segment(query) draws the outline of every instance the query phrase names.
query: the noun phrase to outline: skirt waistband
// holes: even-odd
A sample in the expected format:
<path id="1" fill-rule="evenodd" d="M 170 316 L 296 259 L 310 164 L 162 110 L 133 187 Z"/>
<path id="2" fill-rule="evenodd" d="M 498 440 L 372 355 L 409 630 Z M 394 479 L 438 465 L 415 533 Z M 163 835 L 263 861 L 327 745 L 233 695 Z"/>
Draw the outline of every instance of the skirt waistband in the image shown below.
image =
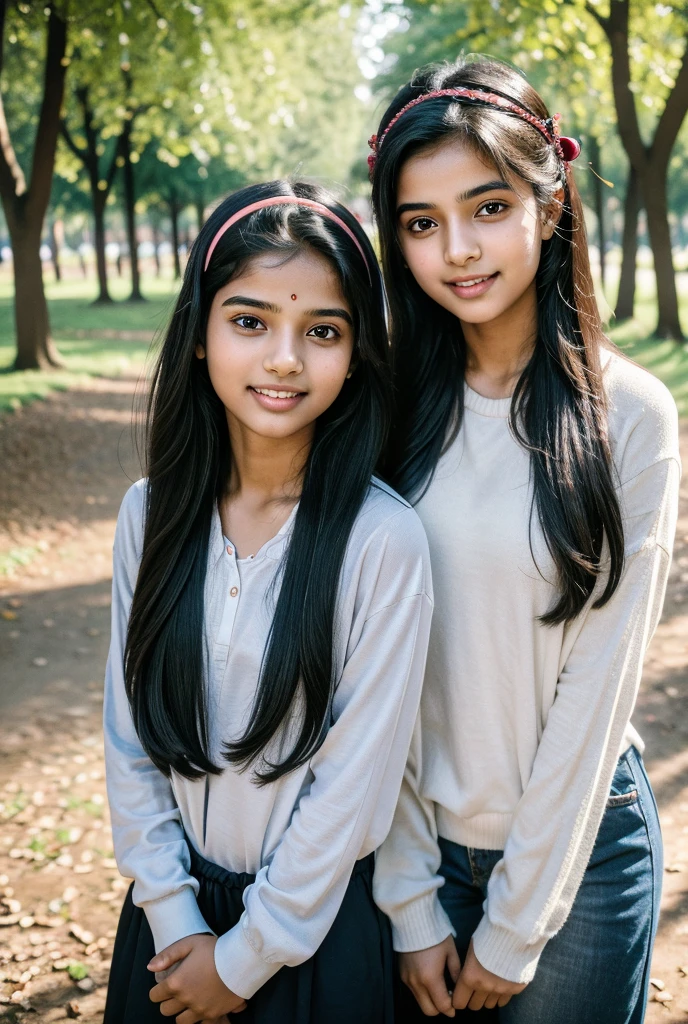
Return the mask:
<path id="1" fill-rule="evenodd" d="M 191 843 L 187 841 L 191 859 L 190 873 L 200 881 L 204 879 L 208 881 L 215 882 L 229 889 L 238 888 L 242 891 L 255 881 L 255 874 L 243 872 L 233 872 L 205 859 L 195 849 Z M 357 861 L 352 872 L 352 878 L 362 874 L 367 874 L 372 878 L 374 866 L 374 852 Z"/>

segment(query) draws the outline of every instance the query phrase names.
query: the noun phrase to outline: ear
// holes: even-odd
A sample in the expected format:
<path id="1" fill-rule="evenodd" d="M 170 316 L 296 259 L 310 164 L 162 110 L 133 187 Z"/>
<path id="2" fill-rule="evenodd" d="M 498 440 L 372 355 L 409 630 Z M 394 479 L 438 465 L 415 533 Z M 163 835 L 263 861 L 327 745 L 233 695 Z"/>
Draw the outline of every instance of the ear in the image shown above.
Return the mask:
<path id="1" fill-rule="evenodd" d="M 206 359 L 206 354 L 205 347 L 200 343 L 195 346 L 195 354 L 198 359 Z"/>
<path id="2" fill-rule="evenodd" d="M 542 211 L 541 215 L 543 220 L 542 235 L 542 240 L 549 240 L 553 236 L 562 214 L 565 195 L 563 188 L 559 188 L 554 194 L 551 202 Z"/>

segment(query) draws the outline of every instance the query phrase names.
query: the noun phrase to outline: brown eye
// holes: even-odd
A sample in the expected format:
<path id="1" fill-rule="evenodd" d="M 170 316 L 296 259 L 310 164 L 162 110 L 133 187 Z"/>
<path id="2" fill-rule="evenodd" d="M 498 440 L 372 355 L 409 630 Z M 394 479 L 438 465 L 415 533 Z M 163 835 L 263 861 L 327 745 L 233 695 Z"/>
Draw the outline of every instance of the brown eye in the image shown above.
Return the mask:
<path id="1" fill-rule="evenodd" d="M 311 329 L 308 333 L 309 336 L 313 336 L 321 340 L 333 340 L 340 336 L 340 335 L 336 328 L 330 325 L 317 325 Z"/>
<path id="2" fill-rule="evenodd" d="M 232 322 L 244 329 L 250 331 L 254 331 L 265 326 L 260 319 L 252 315 L 244 314 L 233 319 Z"/>
<path id="3" fill-rule="evenodd" d="M 494 216 L 502 212 L 508 208 L 506 203 L 501 201 L 493 200 L 484 204 L 480 209 L 479 213 L 488 216 Z"/>
<path id="4" fill-rule="evenodd" d="M 435 223 L 431 218 L 425 217 L 421 217 L 409 223 L 408 228 L 412 233 L 422 233 L 437 225 Z"/>

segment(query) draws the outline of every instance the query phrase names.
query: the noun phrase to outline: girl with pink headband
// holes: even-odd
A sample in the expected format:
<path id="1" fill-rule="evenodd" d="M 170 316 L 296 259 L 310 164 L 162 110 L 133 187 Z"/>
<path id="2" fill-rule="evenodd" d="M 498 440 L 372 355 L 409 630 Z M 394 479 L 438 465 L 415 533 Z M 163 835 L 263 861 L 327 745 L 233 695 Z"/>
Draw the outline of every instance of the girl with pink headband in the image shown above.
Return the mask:
<path id="1" fill-rule="evenodd" d="M 565 136 L 537 93 L 514 68 L 482 57 L 423 70 L 394 98 L 371 142 L 371 176 L 389 306 L 396 407 L 384 468 L 392 485 L 415 504 L 429 538 L 436 599 L 421 710 L 393 828 L 376 861 L 375 898 L 391 918 L 405 994 L 396 1013 L 403 1024 L 439 1014 L 519 1024 L 638 1024 L 644 1017 L 662 877 L 661 839 L 656 808 L 642 760 L 643 740 L 630 722 L 647 645 L 661 613 L 676 519 L 679 472 L 676 407 L 664 386 L 625 358 L 604 337 L 591 277 L 582 208 L 571 166 L 581 147 Z"/>
<path id="2" fill-rule="evenodd" d="M 228 1024 L 228 1017 L 257 1024 L 393 1024 L 390 925 L 372 899 L 373 854 L 389 831 L 418 710 L 432 604 L 428 546 L 418 517 L 409 505 L 372 474 L 390 422 L 388 351 L 381 280 L 370 243 L 352 215 L 319 187 L 279 181 L 245 188 L 221 202 L 196 239 L 153 378 L 148 420 L 147 475 L 129 490 L 122 505 L 115 539 L 112 639 L 106 679 L 105 722 L 106 767 L 115 852 L 121 872 L 134 880 L 121 913 L 111 972 L 104 1024 L 147 1024 L 172 1016 L 180 1024 Z"/>

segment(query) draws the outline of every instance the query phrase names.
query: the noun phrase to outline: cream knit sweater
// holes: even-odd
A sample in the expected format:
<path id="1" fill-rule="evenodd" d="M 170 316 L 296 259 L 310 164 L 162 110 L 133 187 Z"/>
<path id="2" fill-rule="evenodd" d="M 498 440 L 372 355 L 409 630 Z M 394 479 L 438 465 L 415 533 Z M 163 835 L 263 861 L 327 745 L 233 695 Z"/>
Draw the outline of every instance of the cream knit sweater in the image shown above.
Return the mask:
<path id="1" fill-rule="evenodd" d="M 466 388 L 464 421 L 457 439 L 441 460 L 432 483 L 417 509 L 429 538 L 435 595 L 435 609 L 421 710 L 392 831 L 377 857 L 375 889 L 377 902 L 392 918 L 396 950 L 419 950 L 442 941 L 452 930 L 436 894 L 442 883 L 437 835 L 469 847 L 505 851 L 491 877 L 483 918 L 474 936 L 474 950 L 483 967 L 514 982 L 531 981 L 544 945 L 565 923 L 593 848 L 618 756 L 632 744 L 642 750 L 642 741 L 630 723 L 646 649 L 661 613 L 675 528 L 680 473 L 676 406 L 666 388 L 647 372 L 615 354 L 604 354 L 604 378 L 609 404 L 609 428 L 624 524 L 626 564 L 621 584 L 608 604 L 595 611 L 592 599 L 578 618 L 564 626 L 546 627 L 537 619 L 552 606 L 556 593 L 553 565 L 531 505 L 528 453 L 513 439 L 508 423 L 510 400 L 489 400 Z"/>

